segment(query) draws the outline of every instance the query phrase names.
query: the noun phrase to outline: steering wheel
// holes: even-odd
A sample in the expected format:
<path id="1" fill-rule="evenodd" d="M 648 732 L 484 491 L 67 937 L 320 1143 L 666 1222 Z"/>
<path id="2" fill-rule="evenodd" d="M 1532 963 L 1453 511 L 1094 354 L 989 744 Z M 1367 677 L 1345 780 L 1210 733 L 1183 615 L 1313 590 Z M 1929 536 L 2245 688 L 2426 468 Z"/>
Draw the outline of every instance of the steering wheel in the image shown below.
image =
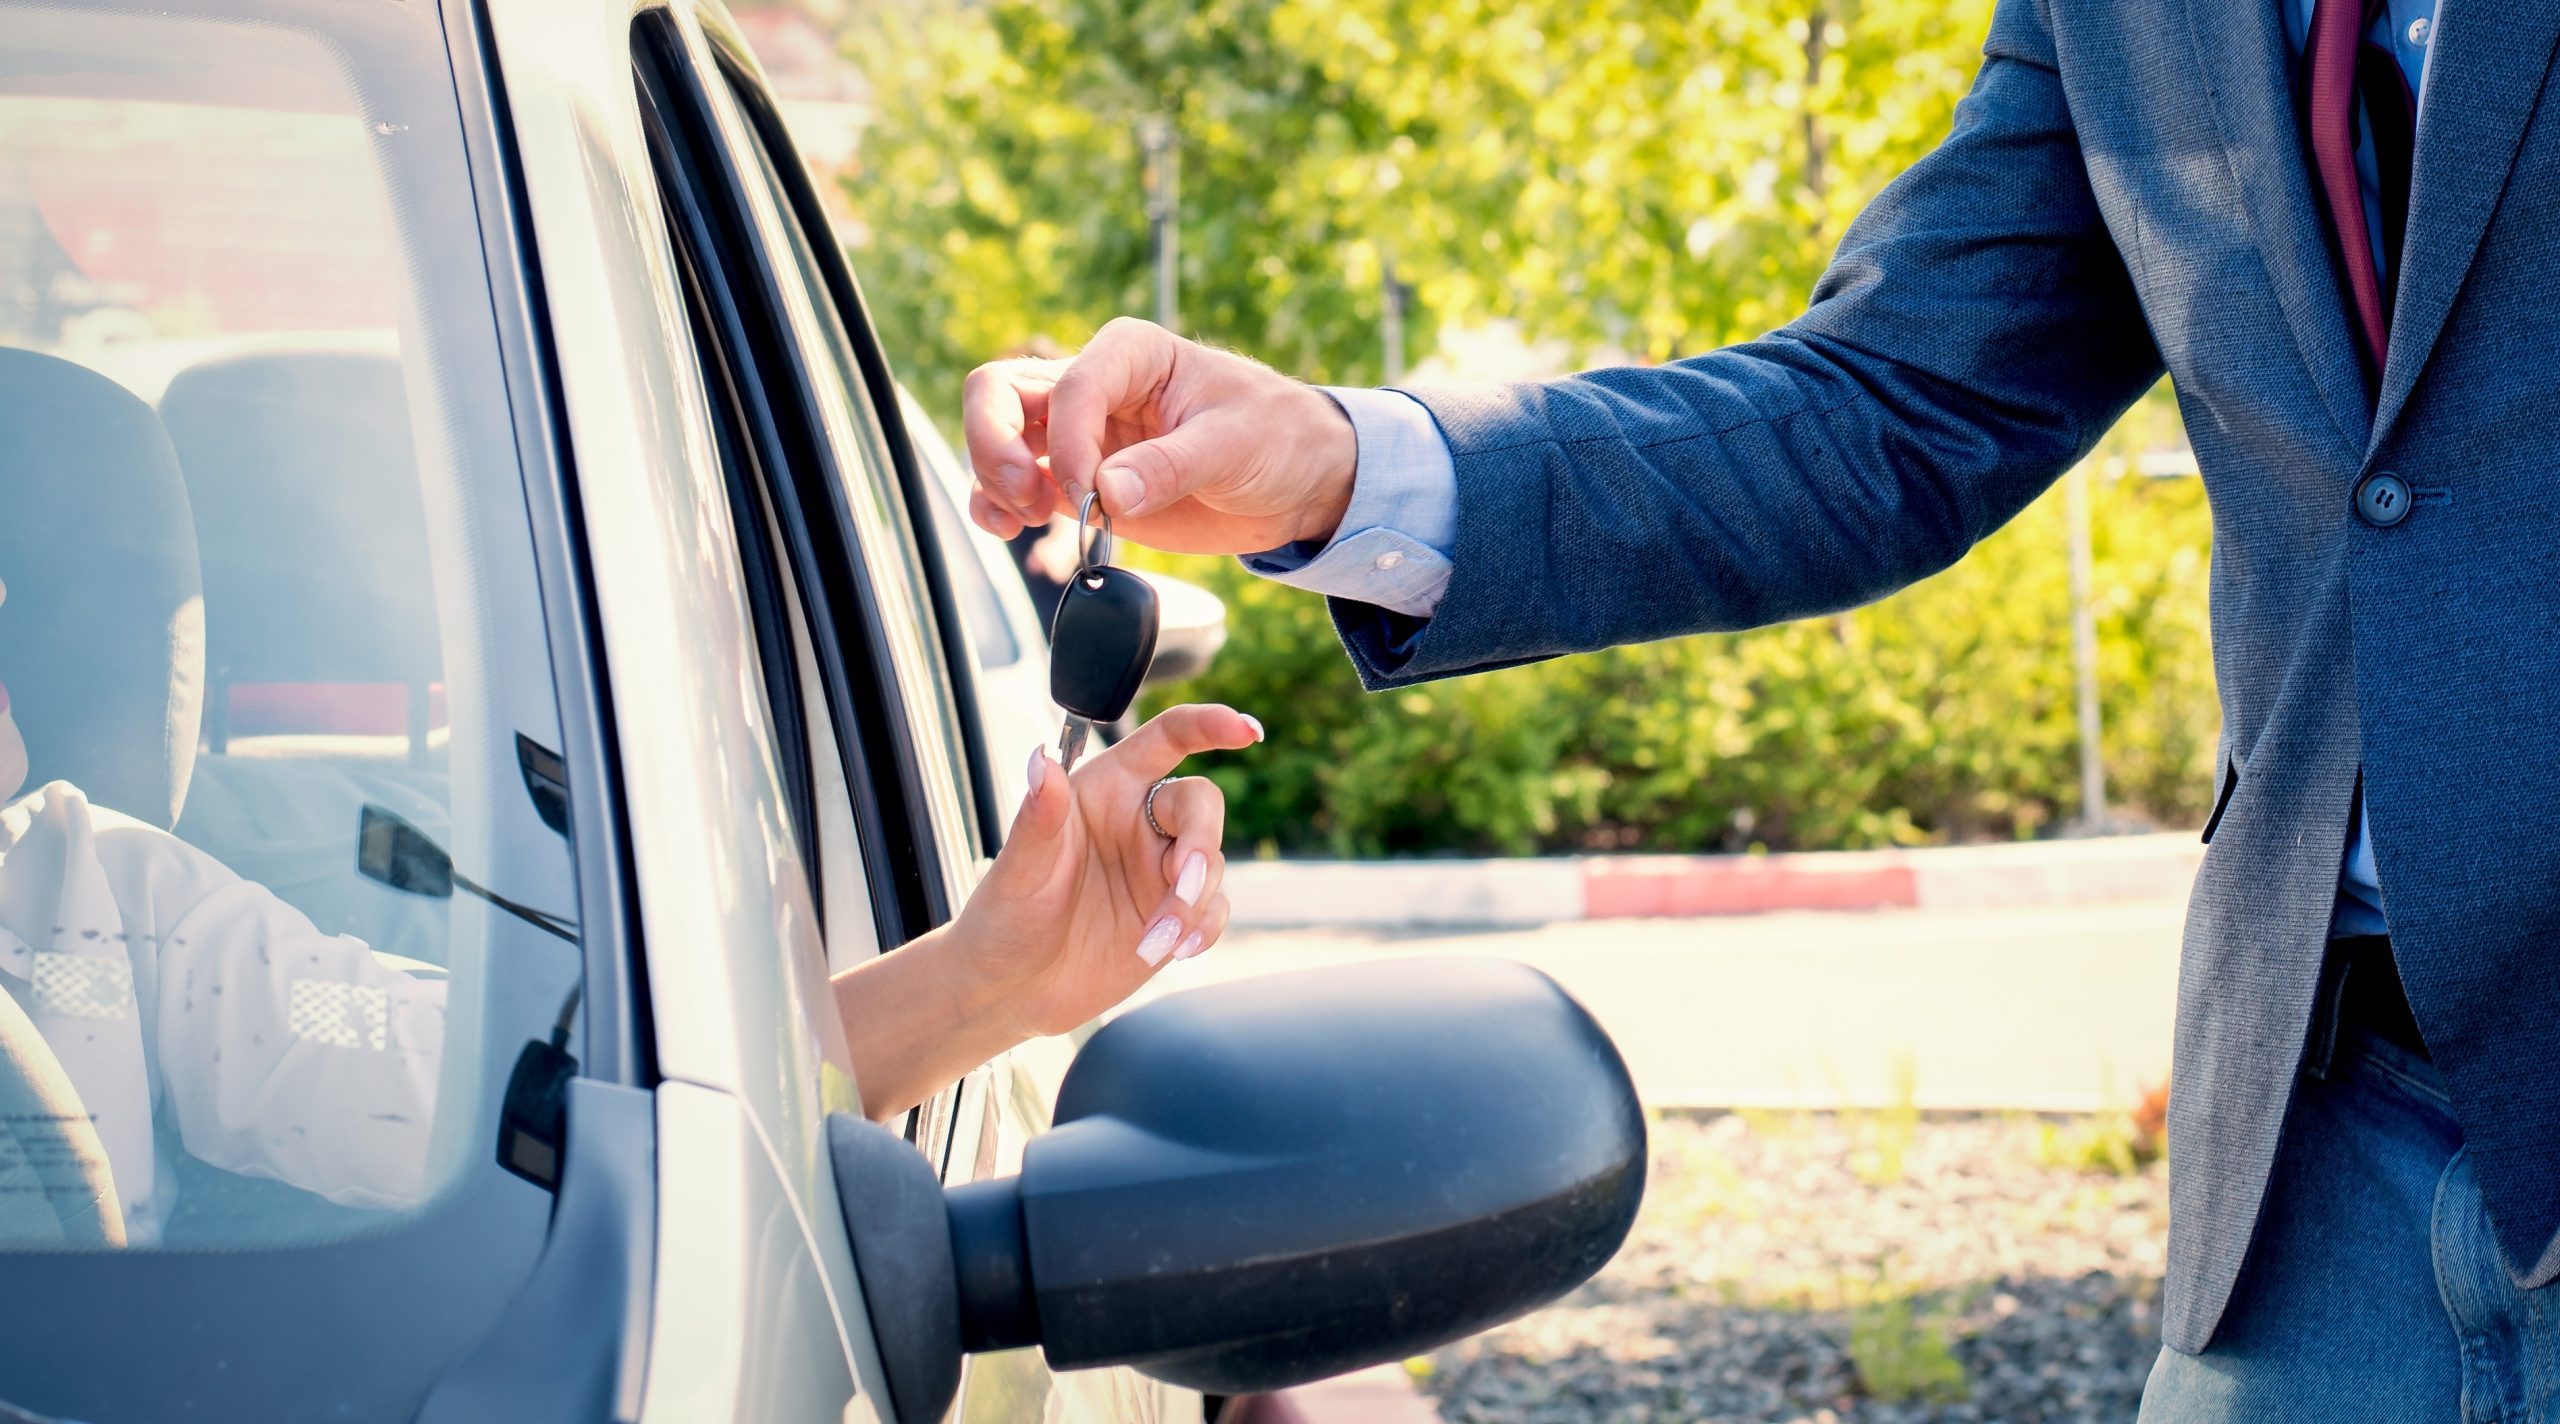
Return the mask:
<path id="1" fill-rule="evenodd" d="M 126 1243 L 125 1222 L 105 1149 L 68 1074 L 13 995 L 0 990 L 0 1242 L 11 1244 L 123 1247 Z"/>

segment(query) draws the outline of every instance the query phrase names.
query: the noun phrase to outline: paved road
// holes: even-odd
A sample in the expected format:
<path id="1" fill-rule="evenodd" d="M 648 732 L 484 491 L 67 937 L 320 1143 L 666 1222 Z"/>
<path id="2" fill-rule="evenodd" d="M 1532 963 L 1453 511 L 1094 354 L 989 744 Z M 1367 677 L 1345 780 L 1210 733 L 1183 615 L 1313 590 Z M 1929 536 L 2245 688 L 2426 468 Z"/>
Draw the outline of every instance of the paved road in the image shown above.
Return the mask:
<path id="1" fill-rule="evenodd" d="M 2076 1111 L 2125 1106 L 2167 1073 L 2182 902 L 2008 910 L 1792 913 L 1716 919 L 1594 921 L 1479 934 L 1326 930 L 1238 932 L 1209 954 L 1159 977 L 1162 989 L 1383 956 L 1491 954 L 1524 960 L 1555 976 L 1599 1017 L 1617 1039 L 1648 1102 L 1658 1106 L 1881 1106 L 1906 1091 L 1923 1108 L 2016 1108 Z"/>

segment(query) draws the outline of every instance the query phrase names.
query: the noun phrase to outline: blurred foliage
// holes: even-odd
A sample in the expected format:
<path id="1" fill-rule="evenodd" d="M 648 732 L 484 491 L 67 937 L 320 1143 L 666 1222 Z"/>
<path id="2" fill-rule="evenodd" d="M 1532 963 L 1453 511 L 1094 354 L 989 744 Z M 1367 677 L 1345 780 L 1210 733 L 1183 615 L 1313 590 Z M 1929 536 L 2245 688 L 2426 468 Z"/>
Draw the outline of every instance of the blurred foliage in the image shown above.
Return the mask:
<path id="1" fill-rule="evenodd" d="M 1230 839 L 1241 847 L 1344 854 L 1864 847 L 2036 836 L 2077 814 L 2078 784 L 2064 501 L 2056 490 L 1949 570 L 1888 601 L 1828 620 L 1656 643 L 1364 698 L 1317 599 L 1247 574 L 1234 561 L 1147 556 L 1229 600 L 1231 641 L 1208 676 L 1174 690 L 1183 699 L 1223 700 L 1262 717 L 1271 740 L 1210 770 L 1228 793 Z M 2200 481 L 2099 477 L 2090 486 L 2105 758 L 2113 806 L 2163 825 L 2200 824 L 2217 730 L 2205 612 L 2209 525 Z"/>
<path id="2" fill-rule="evenodd" d="M 1607 0 L 1581 5 L 1432 0 L 889 0 L 848 26 L 848 48 L 875 85 L 877 113 L 849 188 L 866 297 L 908 384 L 946 414 L 975 362 L 1043 340 L 1073 348 L 1106 318 L 1152 306 L 1138 122 L 1169 114 L 1180 137 L 1182 327 L 1314 380 L 1378 380 L 1382 263 L 1415 288 L 1407 348 L 1499 318 L 1588 358 L 1664 360 L 1760 333 L 1795 313 L 1843 227 L 1874 190 L 1941 138 L 1978 61 L 1990 0 Z M 1873 846 L 2038 835 L 2078 811 L 2064 515 L 2059 495 L 2041 501 L 1955 568 L 1888 602 L 1829 620 L 1633 648 L 1364 698 L 1315 597 L 1249 577 L 1231 561 L 1157 559 L 1228 600 L 1232 638 L 1216 669 L 1178 694 L 1229 701 L 1263 718 L 1270 743 L 1211 767 L 1230 795 L 1230 839 L 1248 849 L 1354 855 Z M 2195 480 L 2093 482 L 2109 794 L 2118 807 L 2166 824 L 2201 820 L 2216 726 L 2204 617 L 2209 520 Z M 2174 435 L 2174 413 L 2157 392 L 2112 444 L 2120 454 Z"/>
<path id="3" fill-rule="evenodd" d="M 1909 1155 L 1922 1121 L 1916 1093 L 1917 1059 L 1907 1050 L 1895 1053 L 1890 1065 L 1890 1095 L 1886 1103 L 1875 1109 L 1844 1108 L 1841 1115 L 1859 1143 L 1852 1153 L 1852 1166 L 1860 1180 L 1871 1187 L 1891 1186 L 1905 1179 Z M 1843 1082 L 1840 1089 L 1844 1103 L 1850 1097 Z"/>
<path id="4" fill-rule="evenodd" d="M 1429 353 L 1439 324 L 1516 318 L 1530 337 L 1661 361 L 1754 335 L 1793 316 L 1846 222 L 1883 182 L 1935 144 L 1978 63 L 1990 0 L 1607 0 L 1586 4 L 1505 4 L 1474 0 L 1005 0 L 968 4 L 893 2 L 867 8 L 847 29 L 849 51 L 875 85 L 875 115 L 849 195 L 864 229 L 859 260 L 874 313 L 911 387 L 938 396 L 987 355 L 1044 338 L 1072 348 L 1110 316 L 1152 311 L 1138 122 L 1161 113 L 1180 135 L 1182 327 L 1311 379 L 1356 384 L 1379 378 L 1383 262 L 1415 288 L 1408 349 Z"/>
<path id="5" fill-rule="evenodd" d="M 2165 1155 L 2168 1084 L 2164 1081 L 2150 1087 L 2131 1110 L 2110 1110 L 2071 1119 L 2042 1119 L 2037 1124 L 2036 1162 L 2043 1167 L 2097 1175 L 2132 1177 Z"/>
<path id="6" fill-rule="evenodd" d="M 1927 1305 L 1910 1295 L 1894 1291 L 1881 1278 L 1869 1295 L 1851 1305 L 1845 1347 L 1863 1394 L 1887 1404 L 1917 1399 L 1935 1403 L 1960 1403 L 1970 1393 L 1966 1374 L 1950 1343 L 1952 1310 L 1943 1305 Z"/>

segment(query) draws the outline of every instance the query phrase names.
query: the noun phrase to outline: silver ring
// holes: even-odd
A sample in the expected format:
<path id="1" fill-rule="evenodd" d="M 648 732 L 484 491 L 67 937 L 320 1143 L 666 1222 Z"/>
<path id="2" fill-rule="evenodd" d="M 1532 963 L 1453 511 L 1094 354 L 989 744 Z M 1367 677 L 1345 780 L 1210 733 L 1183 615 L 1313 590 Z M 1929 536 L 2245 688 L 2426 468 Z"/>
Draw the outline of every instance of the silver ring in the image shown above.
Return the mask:
<path id="1" fill-rule="evenodd" d="M 1154 808 L 1157 794 L 1177 778 L 1165 777 L 1157 780 L 1148 790 L 1142 804 L 1144 818 L 1149 827 L 1167 842 L 1175 840 L 1174 835 L 1163 827 L 1157 819 Z"/>
<path id="2" fill-rule="evenodd" d="M 1080 505 L 1078 534 L 1080 563 L 1079 574 L 1111 564 L 1116 550 L 1116 544 L 1111 517 L 1106 510 L 1100 510 L 1099 530 L 1092 528 L 1098 508 L 1098 489 L 1086 492 Z"/>

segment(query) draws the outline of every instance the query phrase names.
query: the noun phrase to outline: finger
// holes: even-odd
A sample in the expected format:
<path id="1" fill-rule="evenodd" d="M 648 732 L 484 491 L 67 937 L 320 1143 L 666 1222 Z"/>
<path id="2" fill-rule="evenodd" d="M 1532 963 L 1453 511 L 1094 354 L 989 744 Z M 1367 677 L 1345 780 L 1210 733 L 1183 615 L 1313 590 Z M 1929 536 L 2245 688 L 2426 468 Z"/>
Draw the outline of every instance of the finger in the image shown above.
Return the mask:
<path id="1" fill-rule="evenodd" d="M 1028 893 L 1048 876 L 1062 850 L 1073 800 L 1066 773 L 1054 761 L 1045 747 L 1034 747 L 1028 770 L 1029 788 L 985 882 L 999 893 Z"/>
<path id="2" fill-rule="evenodd" d="M 1167 507 L 1189 496 L 1223 466 L 1233 466 L 1250 441 L 1240 441 L 1232 428 L 1222 430 L 1215 416 L 1186 422 L 1158 437 L 1125 447 L 1105 457 L 1097 479 L 1104 508 L 1116 517 L 1138 516 Z"/>
<path id="3" fill-rule="evenodd" d="M 1027 520 L 1038 479 L 1035 453 L 1025 436 L 1026 428 L 1046 417 L 1052 388 L 1064 363 L 1040 361 L 1001 361 L 979 366 L 965 379 L 963 391 L 963 435 L 971 466 L 980 488 L 988 493 L 991 503 Z"/>
<path id="4" fill-rule="evenodd" d="M 1196 907 L 1216 893 L 1222 880 L 1223 795 L 1215 784 L 1202 777 L 1186 777 L 1163 782 L 1152 794 L 1156 824 L 1173 837 L 1162 844 L 1161 871 L 1185 907 Z"/>
<path id="5" fill-rule="evenodd" d="M 1223 895 L 1187 901 L 1180 897 L 1178 885 L 1165 892 L 1150 914 L 1135 952 L 1151 967 L 1158 966 L 1173 957 L 1182 944 L 1202 926 L 1210 909 L 1223 903 Z M 1214 874 L 1215 870 L 1205 870 L 1203 874 Z"/>
<path id="6" fill-rule="evenodd" d="M 990 502 L 983 490 L 972 489 L 969 501 L 969 511 L 973 522 L 997 538 L 1009 540 L 1019 535 L 1025 524 L 1011 512 Z"/>
<path id="7" fill-rule="evenodd" d="M 1027 524 L 1047 523 L 1055 518 L 1061 506 L 1060 494 L 1050 475 L 1045 453 L 1034 459 L 1034 472 L 1029 488 L 1030 492 L 1022 507 L 1021 512 Z"/>
<path id="8" fill-rule="evenodd" d="M 1231 906 L 1226 897 L 1219 895 L 1211 901 L 1190 934 L 1177 944 L 1172 957 L 1177 960 L 1192 959 L 1219 941 L 1229 922 Z"/>
<path id="9" fill-rule="evenodd" d="M 1112 417 L 1147 400 L 1168 379 L 1180 342 L 1169 332 L 1149 322 L 1123 317 L 1108 323 L 1074 359 L 1048 395 L 1046 410 L 1048 453 L 1053 478 L 1074 505 L 1091 488 Z"/>
<path id="10" fill-rule="evenodd" d="M 1260 722 L 1231 708 L 1214 704 L 1189 704 L 1165 710 L 1095 760 L 1095 766 L 1109 765 L 1145 783 L 1170 775 L 1186 757 L 1207 751 L 1242 749 L 1262 740 L 1264 733 Z"/>

